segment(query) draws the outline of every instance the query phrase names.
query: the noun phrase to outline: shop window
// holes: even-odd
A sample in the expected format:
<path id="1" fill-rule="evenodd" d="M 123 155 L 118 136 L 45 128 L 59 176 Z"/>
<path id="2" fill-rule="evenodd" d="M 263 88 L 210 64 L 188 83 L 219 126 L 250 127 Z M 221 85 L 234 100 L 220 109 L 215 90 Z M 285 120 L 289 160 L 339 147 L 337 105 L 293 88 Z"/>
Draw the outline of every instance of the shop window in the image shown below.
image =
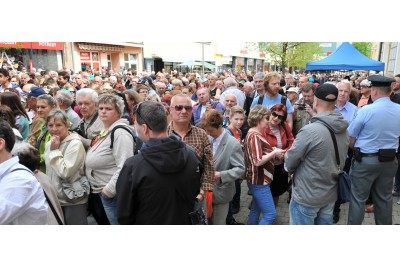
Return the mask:
<path id="1" fill-rule="evenodd" d="M 129 69 L 129 68 L 133 70 L 137 70 L 137 55 L 135 54 L 129 54 L 125 53 L 124 56 L 124 63 L 125 69 Z"/>

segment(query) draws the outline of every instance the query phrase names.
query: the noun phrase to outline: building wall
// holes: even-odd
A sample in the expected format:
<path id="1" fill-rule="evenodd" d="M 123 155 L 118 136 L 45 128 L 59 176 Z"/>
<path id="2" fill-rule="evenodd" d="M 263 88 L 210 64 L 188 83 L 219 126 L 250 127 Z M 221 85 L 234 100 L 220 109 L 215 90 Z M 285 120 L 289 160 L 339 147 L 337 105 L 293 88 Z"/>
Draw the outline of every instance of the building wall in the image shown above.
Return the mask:
<path id="1" fill-rule="evenodd" d="M 111 69 L 115 72 L 119 72 L 121 67 L 124 67 L 126 62 L 125 63 L 124 53 L 131 54 L 136 54 L 136 59 L 137 71 L 140 72 L 143 70 L 143 60 L 142 47 L 119 46 L 123 49 L 117 52 L 115 51 L 102 51 L 98 49 L 88 50 L 80 49 L 78 43 L 74 43 L 73 48 L 74 48 L 73 57 L 74 67 L 74 71 L 77 72 L 82 70 L 82 62 L 89 62 L 92 68 L 97 67 L 101 70 L 104 67 L 108 68 L 108 62 L 107 55 L 110 55 L 111 59 Z M 84 58 L 81 53 L 86 53 Z M 86 55 L 88 56 L 86 59 Z M 96 55 L 96 57 L 93 56 Z"/>
<path id="2" fill-rule="evenodd" d="M 381 57 L 381 61 L 385 63 L 385 75 L 390 75 L 394 76 L 395 75 L 400 74 L 400 42 L 384 42 Z"/>

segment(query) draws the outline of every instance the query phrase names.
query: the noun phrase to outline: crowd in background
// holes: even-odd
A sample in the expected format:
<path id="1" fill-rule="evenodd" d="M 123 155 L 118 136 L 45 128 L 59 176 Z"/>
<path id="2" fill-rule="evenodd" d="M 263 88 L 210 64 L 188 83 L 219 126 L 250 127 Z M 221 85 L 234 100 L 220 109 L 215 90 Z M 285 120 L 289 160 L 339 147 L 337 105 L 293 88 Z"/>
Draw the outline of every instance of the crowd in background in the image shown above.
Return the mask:
<path id="1" fill-rule="evenodd" d="M 45 195 L 36 187 L 30 192 L 32 196 L 27 202 L 3 207 L 6 212 L 0 215 L 0 224 L 88 224 L 87 215 L 92 214 L 98 224 L 117 224 L 123 222 L 146 224 L 190 224 L 188 219 L 163 221 L 158 218 L 154 221 L 143 219 L 136 221 L 120 216 L 141 216 L 125 209 L 134 209 L 129 201 L 122 203 L 118 196 L 118 192 L 129 198 L 120 185 L 120 177 L 127 174 L 120 174 L 129 158 L 148 149 L 149 143 L 144 136 L 159 132 L 153 129 L 155 119 L 139 109 L 141 103 L 155 102 L 158 106 L 149 105 L 148 109 L 162 107 L 161 117 L 165 115 L 165 133 L 178 135 L 185 144 L 191 146 L 201 160 L 203 168 L 198 189 L 193 191 L 193 198 L 199 200 L 210 224 L 242 224 L 234 219 L 233 215 L 239 212 L 241 183 L 245 179 L 253 199 L 250 209 L 248 224 L 272 224 L 276 217 L 279 196 L 292 188 L 290 177 L 292 173 L 285 168 L 285 158 L 302 128 L 311 123 L 317 112 L 314 102 L 315 96 L 321 101 L 330 101 L 324 93 L 334 89 L 325 85 L 331 85 L 338 89 L 332 109 L 338 111 L 350 126 L 360 108 L 372 103 L 371 94 L 372 85 L 365 73 L 354 73 L 282 74 L 274 72 L 236 71 L 227 70 L 200 75 L 194 72 L 184 73 L 175 70 L 167 73 L 163 70 L 156 73 L 144 71 L 140 73 L 130 69 L 119 72 L 103 69 L 99 71 L 86 70 L 75 73 L 66 68 L 57 71 L 32 68 L 28 73 L 25 68 L 19 73 L 1 68 L 0 73 L 0 121 L 9 123 L 1 125 L 0 140 L 8 130 L 7 125 L 11 127 L 15 139 L 6 141 L 16 143 L 13 150 L 5 146 L 5 152 L 18 157 L 20 162 L 26 169 L 16 167 L 18 162 L 12 163 L 17 172 L 11 174 L 5 171 L 4 175 L 27 177 L 34 174 L 44 191 Z M 400 77 L 398 74 L 391 85 L 392 95 L 400 93 Z M 400 192 L 398 170 L 392 195 L 397 196 Z M 333 223 L 339 219 L 340 203 L 336 203 L 333 213 Z M 27 218 L 19 219 L 25 211 L 30 212 L 33 204 L 38 207 Z M 348 173 L 352 154 L 349 149 L 347 164 L 341 167 Z M 370 213 L 375 201 L 371 196 L 365 211 Z M 72 188 L 77 182 L 82 186 L 79 197 Z M 0 198 L 13 191 L 9 188 L 1 195 L 3 179 L 0 183 Z M 319 96 L 315 95 L 317 88 L 321 88 Z M 190 209 L 195 208 L 195 203 L 191 203 Z M 227 144 L 229 150 L 221 148 Z M 19 192 L 25 197 L 27 192 Z M 137 128 L 145 124 L 146 128 Z"/>

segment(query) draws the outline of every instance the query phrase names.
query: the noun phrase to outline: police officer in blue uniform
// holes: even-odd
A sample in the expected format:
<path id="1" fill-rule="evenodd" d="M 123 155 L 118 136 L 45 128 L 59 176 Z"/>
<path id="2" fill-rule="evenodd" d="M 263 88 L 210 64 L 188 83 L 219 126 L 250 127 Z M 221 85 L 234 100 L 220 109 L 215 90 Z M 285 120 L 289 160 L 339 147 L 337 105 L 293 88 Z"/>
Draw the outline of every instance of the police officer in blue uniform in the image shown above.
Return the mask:
<path id="1" fill-rule="evenodd" d="M 396 151 L 399 145 L 400 127 L 400 105 L 393 103 L 390 99 L 391 89 L 390 85 L 395 80 L 391 78 L 379 75 L 372 75 L 367 79 L 372 82 L 371 91 L 371 96 L 373 103 L 365 106 L 359 110 L 356 117 L 348 129 L 350 138 L 350 147 L 354 148 L 354 155 L 350 175 L 352 181 L 351 196 L 348 219 L 348 224 L 355 225 L 361 225 L 364 218 L 364 207 L 370 193 L 375 207 L 374 215 L 376 224 L 392 225 L 392 198 L 393 178 L 397 170 L 398 162 L 396 155 Z"/>

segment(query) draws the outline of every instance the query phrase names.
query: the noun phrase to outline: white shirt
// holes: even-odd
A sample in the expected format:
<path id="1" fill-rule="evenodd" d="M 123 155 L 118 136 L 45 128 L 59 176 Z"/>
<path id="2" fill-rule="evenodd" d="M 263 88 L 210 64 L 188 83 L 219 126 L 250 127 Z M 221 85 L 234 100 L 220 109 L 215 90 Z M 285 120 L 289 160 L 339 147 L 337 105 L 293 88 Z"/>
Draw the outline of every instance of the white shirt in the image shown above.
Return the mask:
<path id="1" fill-rule="evenodd" d="M 3 225 L 7 224 L 18 225 L 44 225 L 47 223 L 48 205 L 41 186 L 36 177 L 27 171 L 21 170 L 10 172 L 14 169 L 21 168 L 27 169 L 23 165 L 19 164 L 19 157 L 14 157 L 0 164 L 0 224 Z"/>
<path id="2" fill-rule="evenodd" d="M 214 138 L 212 143 L 213 145 L 213 154 L 214 156 L 222 139 L 226 132 L 225 131 L 224 129 L 221 134 L 215 139 Z"/>

